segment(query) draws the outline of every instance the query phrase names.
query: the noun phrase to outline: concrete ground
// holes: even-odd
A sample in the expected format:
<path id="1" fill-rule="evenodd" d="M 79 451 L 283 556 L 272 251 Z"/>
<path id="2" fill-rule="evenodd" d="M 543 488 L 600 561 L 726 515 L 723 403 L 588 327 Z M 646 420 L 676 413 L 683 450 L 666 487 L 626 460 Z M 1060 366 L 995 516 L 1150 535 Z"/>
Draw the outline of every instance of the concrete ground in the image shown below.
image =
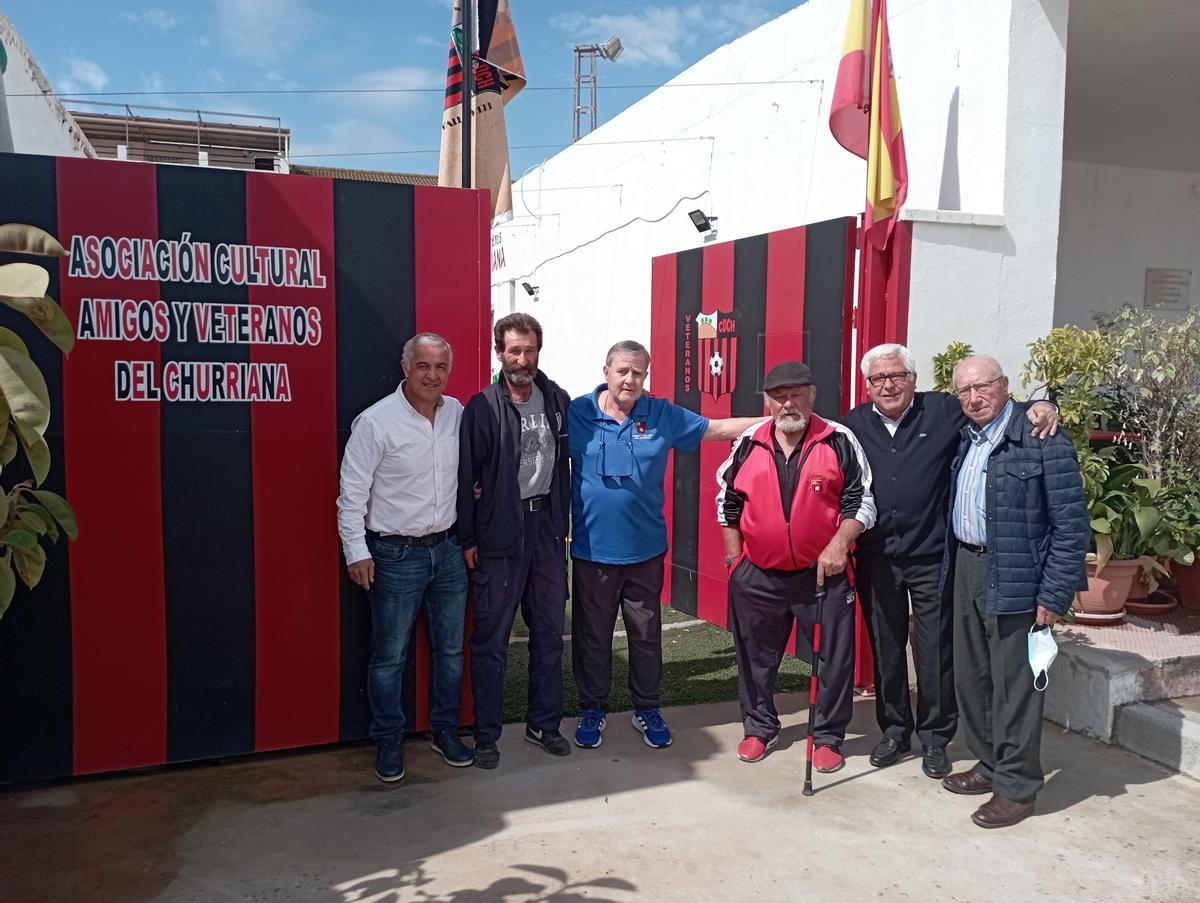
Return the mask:
<path id="1" fill-rule="evenodd" d="M 781 744 L 764 762 L 747 766 L 732 754 L 741 734 L 732 702 L 666 711 L 676 742 L 665 751 L 646 748 L 624 714 L 611 715 L 603 747 L 557 760 L 523 742 L 519 725 L 506 729 L 500 770 L 449 769 L 417 739 L 407 744 L 407 778 L 387 787 L 371 776 L 372 748 L 360 745 L 0 792 L 0 899 L 5 901 L 112 900 L 450 901 L 839 900 L 1005 901 L 1021 900 L 1192 901 L 1200 898 L 1200 784 L 1127 753 L 1046 724 L 1042 757 L 1049 777 L 1035 817 L 1009 830 L 983 831 L 968 820 L 979 799 L 953 796 L 922 775 L 916 756 L 886 770 L 872 769 L 866 757 L 875 739 L 871 700 L 858 700 L 843 772 L 816 776 L 817 795 L 802 797 L 805 700 L 792 695 L 779 699 L 786 723 Z M 971 764 L 956 743 L 956 765 Z"/>

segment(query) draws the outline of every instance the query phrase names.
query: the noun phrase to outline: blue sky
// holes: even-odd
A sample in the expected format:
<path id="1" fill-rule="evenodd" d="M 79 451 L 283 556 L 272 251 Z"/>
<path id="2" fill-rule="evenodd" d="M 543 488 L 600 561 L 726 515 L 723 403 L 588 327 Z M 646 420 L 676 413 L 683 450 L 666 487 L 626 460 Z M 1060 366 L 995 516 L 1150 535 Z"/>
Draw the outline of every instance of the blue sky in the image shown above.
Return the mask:
<path id="1" fill-rule="evenodd" d="M 294 162 L 436 173 L 451 0 L 201 0 L 190 4 L 15 0 L 3 8 L 59 94 L 74 97 L 86 92 L 121 92 L 98 100 L 281 117 L 292 133 Z M 800 0 L 765 0 L 641 3 L 631 0 L 510 0 L 531 88 L 520 95 L 507 109 L 514 172 L 518 173 L 556 152 L 554 147 L 520 148 L 525 145 L 564 145 L 571 140 L 572 45 L 604 40 L 615 31 L 627 49 L 616 63 L 601 62 L 599 108 L 602 123 L 649 92 L 617 85 L 659 85 L 716 48 L 799 4 Z M 404 93 L 296 93 L 363 88 L 423 89 Z M 220 92 L 164 95 L 158 92 Z"/>

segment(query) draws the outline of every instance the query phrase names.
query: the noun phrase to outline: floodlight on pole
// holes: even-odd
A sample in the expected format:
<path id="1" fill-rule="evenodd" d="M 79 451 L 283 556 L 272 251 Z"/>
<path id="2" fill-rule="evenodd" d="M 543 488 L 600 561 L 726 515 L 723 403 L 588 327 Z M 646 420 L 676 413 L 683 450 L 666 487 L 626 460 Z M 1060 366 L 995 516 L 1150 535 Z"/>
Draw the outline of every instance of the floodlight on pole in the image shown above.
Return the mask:
<path id="1" fill-rule="evenodd" d="M 573 142 L 578 141 L 585 133 L 582 128 L 582 119 L 586 117 L 588 121 L 587 132 L 593 131 L 598 123 L 597 100 L 597 82 L 596 61 L 599 56 L 611 62 L 616 60 L 624 50 L 623 45 L 619 37 L 615 34 L 602 44 L 583 44 L 575 46 L 575 71 L 573 117 Z M 585 86 L 588 92 L 588 102 L 584 102 L 582 97 Z"/>

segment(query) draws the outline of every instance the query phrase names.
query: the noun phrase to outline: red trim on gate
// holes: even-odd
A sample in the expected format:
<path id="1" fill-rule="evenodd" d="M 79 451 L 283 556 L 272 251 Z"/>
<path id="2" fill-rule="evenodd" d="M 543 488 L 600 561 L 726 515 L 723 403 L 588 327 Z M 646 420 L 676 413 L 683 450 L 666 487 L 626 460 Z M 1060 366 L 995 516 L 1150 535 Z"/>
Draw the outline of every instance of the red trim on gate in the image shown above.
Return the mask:
<path id="1" fill-rule="evenodd" d="M 159 764 L 165 762 L 167 703 L 159 401 L 113 401 L 116 361 L 148 361 L 148 374 L 158 383 L 160 355 L 157 341 L 104 341 L 83 339 L 64 362 L 63 414 L 67 496 L 78 517 L 80 540 L 69 545 L 72 627 L 74 772 L 80 774 Z M 156 167 L 68 158 L 57 162 L 58 237 L 68 248 L 73 235 L 157 239 Z M 158 283 L 70 277 L 67 259 L 60 262 L 60 300 L 70 320 L 78 326 L 81 298 L 158 300 Z M 118 520 L 127 530 L 109 529 Z"/>
<path id="2" fill-rule="evenodd" d="M 251 402 L 256 617 L 255 749 L 262 750 L 304 746 L 337 741 L 339 734 L 339 563 L 334 504 L 337 494 L 335 288 L 332 180 L 249 172 L 246 177 L 246 235 L 250 245 L 319 250 L 324 288 L 251 287 L 247 293 L 250 305 L 295 305 L 319 309 L 322 335 L 317 345 L 253 345 L 251 362 L 287 364 L 292 397 L 290 402 Z"/>
<path id="3" fill-rule="evenodd" d="M 453 365 L 446 393 L 465 403 L 488 382 L 493 355 L 490 301 L 490 227 L 489 192 L 417 186 L 414 190 L 416 299 L 415 306 L 415 331 L 435 331 L 452 344 Z M 417 631 L 416 662 L 416 723 L 411 729 L 423 730 L 429 727 L 429 677 L 430 651 L 427 632 L 422 622 Z M 470 722 L 473 703 L 470 687 L 469 660 L 464 663 L 461 721 Z"/>
<path id="4" fill-rule="evenodd" d="M 651 345 L 653 358 L 650 374 L 652 394 L 675 402 L 675 381 L 676 353 L 679 331 L 677 307 L 677 260 L 675 255 L 667 255 L 652 259 L 652 304 Z M 664 508 L 668 540 L 673 534 L 674 491 L 673 478 L 674 452 L 668 458 L 664 481 Z M 672 604 L 672 569 L 671 552 L 669 547 L 664 562 L 664 578 L 661 599 L 664 604 Z"/>
<path id="5" fill-rule="evenodd" d="M 720 465 L 729 456 L 729 443 L 705 441 L 700 448 L 698 553 L 697 558 L 697 617 L 724 628 L 727 621 L 727 580 L 723 565 L 724 547 L 721 529 L 716 522 L 714 505 L 717 489 L 715 474 Z M 735 246 L 732 241 L 708 246 L 704 249 L 701 312 L 733 311 Z M 700 413 L 711 420 L 731 417 L 732 394 L 727 392 L 716 398 L 700 389 Z M 757 338 L 739 335 L 736 354 L 753 353 L 753 343 Z M 700 367 L 707 368 L 709 364 L 702 353 L 696 357 Z M 735 361 L 725 360 L 731 375 L 737 372 Z M 728 380 L 721 380 L 722 387 L 728 387 Z M 703 385 L 702 379 L 698 379 L 697 386 Z"/>
<path id="6" fill-rule="evenodd" d="M 806 258 L 806 227 L 798 227 L 768 234 L 766 309 L 764 352 L 764 374 L 773 366 L 786 360 L 804 359 L 807 351 L 804 341 Z M 793 625 L 786 649 L 792 654 L 796 654 L 796 624 Z"/>
<path id="7" fill-rule="evenodd" d="M 806 227 L 798 227 L 768 234 L 766 306 L 764 358 L 764 373 L 776 364 L 786 360 L 803 360 L 806 350 L 803 343 L 805 304 L 806 254 Z"/>

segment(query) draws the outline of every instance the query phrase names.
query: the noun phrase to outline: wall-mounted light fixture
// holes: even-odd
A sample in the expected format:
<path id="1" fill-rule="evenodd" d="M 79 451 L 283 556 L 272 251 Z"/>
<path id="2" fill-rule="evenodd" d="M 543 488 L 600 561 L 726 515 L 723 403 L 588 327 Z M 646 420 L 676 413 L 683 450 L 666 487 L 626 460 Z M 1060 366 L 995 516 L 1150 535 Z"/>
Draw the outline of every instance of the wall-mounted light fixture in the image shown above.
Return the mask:
<path id="1" fill-rule="evenodd" d="M 690 211 L 688 215 L 698 232 L 705 233 L 703 232 L 715 231 L 715 224 L 718 218 L 715 216 L 706 215 L 702 210 L 697 209 Z"/>

